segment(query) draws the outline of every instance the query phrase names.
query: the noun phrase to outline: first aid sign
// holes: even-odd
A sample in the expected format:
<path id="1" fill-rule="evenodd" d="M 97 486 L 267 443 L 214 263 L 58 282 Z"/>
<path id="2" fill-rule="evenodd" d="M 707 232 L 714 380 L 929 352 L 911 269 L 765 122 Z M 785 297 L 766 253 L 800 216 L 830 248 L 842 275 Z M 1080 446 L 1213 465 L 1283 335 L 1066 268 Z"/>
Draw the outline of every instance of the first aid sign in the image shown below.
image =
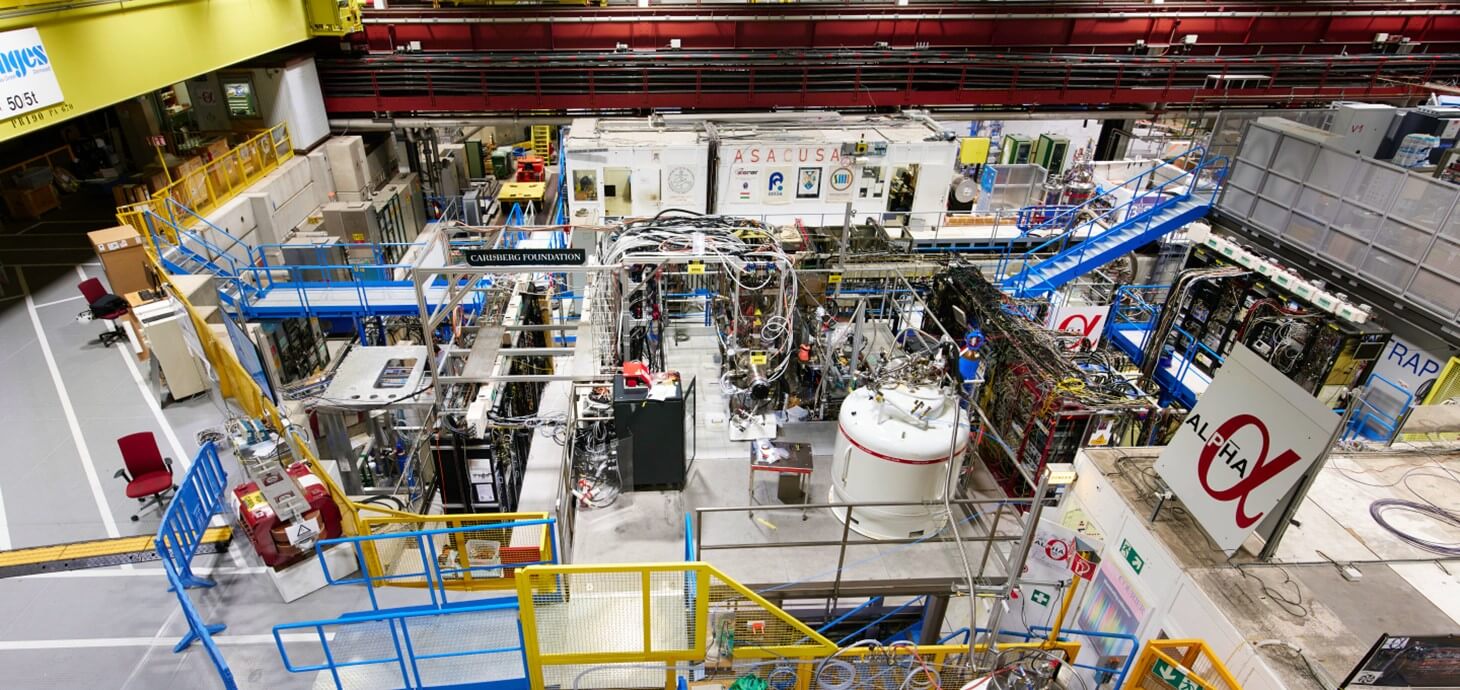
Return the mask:
<path id="1" fill-rule="evenodd" d="M 54 105 L 64 100 L 53 66 L 51 58 L 40 38 L 39 32 L 34 28 L 28 28 L 0 33 L 0 120 L 8 119 L 29 112 Z"/>
<path id="2" fill-rule="evenodd" d="M 1238 345 L 1155 463 L 1156 471 L 1217 544 L 1230 554 L 1234 552 L 1325 451 L 1341 418 L 1246 347 Z"/>

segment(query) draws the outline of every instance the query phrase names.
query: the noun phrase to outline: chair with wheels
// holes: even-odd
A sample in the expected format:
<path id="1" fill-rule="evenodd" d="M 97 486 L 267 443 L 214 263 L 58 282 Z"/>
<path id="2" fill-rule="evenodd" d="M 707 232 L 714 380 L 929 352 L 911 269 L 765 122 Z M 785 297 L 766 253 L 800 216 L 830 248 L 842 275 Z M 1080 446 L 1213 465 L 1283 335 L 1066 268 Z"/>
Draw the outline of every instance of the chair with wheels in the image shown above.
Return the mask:
<path id="1" fill-rule="evenodd" d="M 145 504 L 155 503 L 160 511 L 164 509 L 164 498 L 177 488 L 173 483 L 172 460 L 162 456 L 152 432 L 139 432 L 119 438 L 118 443 L 126 467 L 113 476 L 127 480 L 126 495 Z M 130 517 L 134 522 L 139 520 L 141 512 Z"/>
<path id="2" fill-rule="evenodd" d="M 108 321 L 113 327 L 101 334 L 100 340 L 103 345 L 108 347 L 115 342 L 127 338 L 126 332 L 114 321 L 123 317 L 130 311 L 126 300 L 114 294 L 108 293 L 98 278 L 91 278 L 77 285 L 87 303 L 91 317 Z"/>

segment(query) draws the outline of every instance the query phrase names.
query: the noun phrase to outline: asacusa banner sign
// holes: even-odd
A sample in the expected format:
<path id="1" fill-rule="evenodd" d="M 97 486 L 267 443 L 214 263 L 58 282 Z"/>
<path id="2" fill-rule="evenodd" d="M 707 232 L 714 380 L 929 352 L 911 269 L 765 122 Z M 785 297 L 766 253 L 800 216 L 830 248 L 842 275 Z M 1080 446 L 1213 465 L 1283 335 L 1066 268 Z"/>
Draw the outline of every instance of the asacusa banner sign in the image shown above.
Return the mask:
<path id="1" fill-rule="evenodd" d="M 1341 418 L 1244 346 L 1235 348 L 1155 464 L 1156 471 L 1217 544 L 1229 554 L 1235 551 L 1324 451 Z"/>
<path id="2" fill-rule="evenodd" d="M 38 31 L 34 28 L 0 32 L 0 121 L 60 103 L 64 100 L 50 57 L 41 41 Z"/>

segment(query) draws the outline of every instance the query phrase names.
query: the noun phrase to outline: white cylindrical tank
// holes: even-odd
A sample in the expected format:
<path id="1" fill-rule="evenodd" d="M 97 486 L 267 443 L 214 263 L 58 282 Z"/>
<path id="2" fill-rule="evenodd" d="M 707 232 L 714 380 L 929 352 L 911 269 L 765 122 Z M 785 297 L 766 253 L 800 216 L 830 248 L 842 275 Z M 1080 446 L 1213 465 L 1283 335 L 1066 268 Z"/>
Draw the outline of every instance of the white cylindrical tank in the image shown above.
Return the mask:
<path id="1" fill-rule="evenodd" d="M 834 451 L 831 503 L 862 503 L 940 501 L 944 494 L 950 461 L 961 463 L 969 438 L 968 414 L 945 392 L 932 386 L 909 386 L 902 384 L 876 392 L 869 388 L 857 389 L 844 400 L 839 417 L 839 428 Z M 941 528 L 949 518 L 943 505 L 853 508 L 850 528 L 865 536 L 880 539 L 921 537 Z M 838 518 L 846 522 L 846 509 L 836 509 Z"/>

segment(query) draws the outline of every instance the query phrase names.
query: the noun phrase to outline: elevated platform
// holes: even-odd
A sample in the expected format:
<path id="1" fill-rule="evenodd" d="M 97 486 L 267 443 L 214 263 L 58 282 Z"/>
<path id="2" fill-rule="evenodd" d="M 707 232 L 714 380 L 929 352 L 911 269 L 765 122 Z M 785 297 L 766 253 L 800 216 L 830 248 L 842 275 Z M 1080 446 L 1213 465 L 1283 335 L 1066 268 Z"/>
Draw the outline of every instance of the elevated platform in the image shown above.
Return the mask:
<path id="1" fill-rule="evenodd" d="M 1112 627 L 1144 638 L 1201 636 L 1213 647 L 1245 690 L 1318 690 L 1343 680 L 1383 633 L 1405 636 L 1447 635 L 1460 628 L 1460 583 L 1452 562 L 1406 543 L 1375 521 L 1368 507 L 1377 499 L 1430 500 L 1453 509 L 1454 477 L 1460 475 L 1460 454 L 1440 444 L 1398 445 L 1389 449 L 1335 453 L 1320 471 L 1272 559 L 1265 562 L 1250 554 L 1260 541 L 1255 536 L 1231 558 L 1215 547 L 1181 503 L 1169 501 L 1151 518 L 1156 501 L 1153 464 L 1161 448 L 1085 449 L 1076 458 L 1077 479 L 1060 510 L 1066 523 L 1082 523 L 1087 534 L 1098 533 L 1105 546 L 1092 597 L 1119 590 L 1120 596 L 1107 610 Z M 1395 525 L 1421 539 L 1453 543 L 1457 532 L 1441 523 L 1393 513 Z M 1333 680 L 1319 681 L 1309 663 Z"/>
<path id="2" fill-rule="evenodd" d="M 353 317 L 369 315 L 415 315 L 420 314 L 414 287 L 408 284 L 404 286 L 394 285 L 373 286 L 365 284 L 344 286 L 295 284 L 280 283 L 270 288 L 247 302 L 245 312 L 255 318 L 287 318 L 309 315 L 323 317 Z M 428 309 L 445 303 L 447 290 L 444 285 L 427 287 L 423 292 Z"/>
<path id="3" fill-rule="evenodd" d="M 1210 386 L 1212 379 L 1180 353 L 1173 353 L 1171 363 L 1155 371 L 1156 382 L 1160 385 L 1165 396 L 1178 401 L 1189 408 L 1195 405 L 1197 398 Z M 1109 332 L 1110 341 L 1137 364 L 1143 362 L 1143 350 L 1150 335 L 1150 330 L 1141 328 L 1123 328 L 1117 326 Z"/>
<path id="4" fill-rule="evenodd" d="M 1001 250 L 1029 250 L 1049 240 L 1052 235 L 1046 232 L 1025 233 L 1012 222 L 999 225 L 945 225 L 934 228 L 908 229 L 907 233 L 913 238 L 913 251 L 932 252 Z M 1089 226 L 1075 229 L 1072 239 L 1085 240 L 1093 233 L 1101 230 Z"/>

